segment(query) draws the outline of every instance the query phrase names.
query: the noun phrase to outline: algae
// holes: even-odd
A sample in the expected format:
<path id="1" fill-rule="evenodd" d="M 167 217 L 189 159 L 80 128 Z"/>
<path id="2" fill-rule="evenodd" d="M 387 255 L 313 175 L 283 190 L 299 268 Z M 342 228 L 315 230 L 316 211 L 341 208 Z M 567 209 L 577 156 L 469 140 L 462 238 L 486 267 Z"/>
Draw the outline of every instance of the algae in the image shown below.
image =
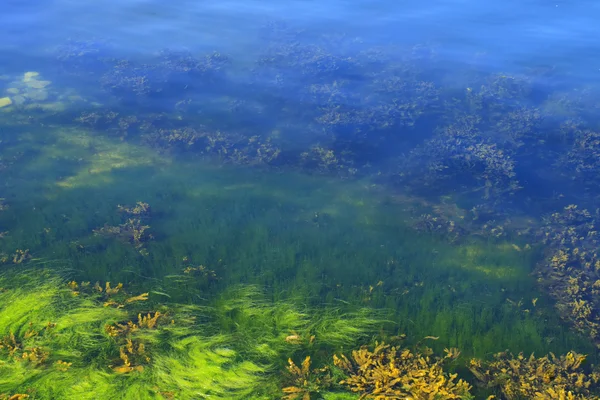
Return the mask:
<path id="1" fill-rule="evenodd" d="M 409 48 L 391 55 L 379 51 L 352 53 L 344 39 L 319 38 L 316 45 L 306 45 L 299 34 L 275 28 L 268 36 L 252 69 L 244 76 L 249 82 L 234 86 L 231 58 L 217 52 L 199 56 L 170 50 L 144 61 L 109 58 L 100 44 L 70 41 L 56 56 L 68 79 L 41 71 L 8 76 L 0 153 L 1 190 L 0 237 L 0 397 L 26 392 L 32 398 L 279 398 L 375 398 L 379 395 L 424 397 L 434 389 L 448 398 L 472 396 L 466 380 L 477 378 L 487 387 L 471 389 L 476 395 L 492 390 L 507 398 L 516 396 L 502 373 L 517 362 L 528 374 L 540 363 L 565 365 L 567 356 L 596 363 L 595 347 L 582 333 L 596 339 L 595 231 L 592 211 L 579 214 L 564 206 L 567 198 L 590 208 L 596 203 L 598 136 L 593 122 L 582 112 L 587 100 L 556 94 L 540 105 L 533 77 L 486 74 L 469 76 L 465 88 L 444 87 L 430 70 L 440 66 L 431 49 Z M 501 353 L 491 362 L 488 355 L 505 350 L 568 355 L 527 361 Z M 573 174 L 556 185 L 537 172 L 542 164 L 556 175 Z M 87 82 L 83 95 L 69 87 L 75 74 Z M 569 388 L 541 387 L 544 395 L 566 395 Z M 595 374 L 581 377 L 595 392 Z M 417 379 L 427 368 L 434 382 Z M 473 366 L 466 357 L 489 358 Z M 425 336 L 431 349 L 419 348 Z M 394 345 L 380 348 L 381 339 Z M 358 394 L 342 393 L 351 386 Z"/>

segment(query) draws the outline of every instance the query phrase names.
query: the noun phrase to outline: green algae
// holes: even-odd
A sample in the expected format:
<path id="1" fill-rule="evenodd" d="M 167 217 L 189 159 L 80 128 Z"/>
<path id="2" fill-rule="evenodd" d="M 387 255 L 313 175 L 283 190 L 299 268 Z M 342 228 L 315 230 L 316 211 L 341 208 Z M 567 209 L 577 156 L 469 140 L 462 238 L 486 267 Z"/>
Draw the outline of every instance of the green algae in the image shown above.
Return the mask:
<path id="1" fill-rule="evenodd" d="M 162 308 L 168 320 L 152 329 L 140 329 L 127 336 L 137 343 L 144 343 L 149 360 L 143 368 L 122 374 L 116 366 L 121 339 L 108 334 L 106 327 L 120 321 L 133 320 L 140 303 L 131 309 L 106 306 L 93 294 L 80 293 L 67 288 L 67 282 L 48 270 L 6 272 L 0 279 L 3 286 L 11 286 L 0 293 L 1 314 L 4 318 L 0 336 L 15 335 L 18 348 L 13 352 L 5 347 L 0 349 L 0 393 L 28 392 L 35 398 L 113 398 L 116 392 L 124 399 L 175 397 L 185 399 L 210 397 L 227 399 L 270 398 L 278 391 L 276 373 L 287 356 L 299 350 L 300 346 L 285 341 L 285 335 L 292 329 L 301 330 L 311 326 L 326 326 L 333 317 L 309 316 L 295 309 L 293 304 L 269 303 L 256 287 L 238 287 L 224 294 L 213 307 L 171 304 Z M 315 343 L 337 348 L 342 335 L 347 345 L 355 346 L 375 321 L 374 317 L 366 318 L 366 312 L 345 316 L 349 329 L 338 324 L 328 328 L 329 336 L 314 330 L 318 338 Z M 42 348 L 48 356 L 34 365 L 20 356 L 33 347 Z M 71 364 L 62 370 L 59 361 Z M 366 319 L 370 322 L 361 328 L 361 321 Z M 36 331 L 36 335 L 28 336 L 26 331 Z"/>
<path id="2" fill-rule="evenodd" d="M 405 222 L 406 214 L 377 191 L 364 192 L 364 182 L 339 182 L 326 177 L 309 177 L 291 173 L 274 174 L 232 167 L 215 168 L 212 164 L 130 149 L 130 145 L 81 130 L 76 133 L 47 125 L 42 134 L 32 129 L 17 142 L 9 142 L 3 152 L 17 154 L 24 148 L 35 149 L 35 157 L 19 157 L 10 168 L 10 183 L 3 191 L 6 199 L 22 199 L 0 214 L 0 223 L 11 233 L 0 241 L 0 251 L 10 256 L 17 249 L 29 249 L 36 264 L 69 268 L 74 279 L 135 283 L 142 290 L 168 295 L 150 295 L 154 302 L 173 301 L 208 305 L 235 284 L 256 285 L 265 291 L 270 303 L 278 300 L 301 305 L 297 322 L 283 323 L 285 336 L 302 329 L 307 307 L 324 307 L 339 316 L 366 307 L 383 310 L 392 334 L 399 331 L 417 337 L 435 334 L 468 351 L 475 347 L 478 354 L 515 347 L 515 340 L 541 352 L 578 345 L 578 339 L 565 334 L 545 309 L 551 303 L 535 290 L 535 283 L 528 275 L 535 261 L 536 251 L 516 251 L 509 240 L 474 241 L 453 245 L 426 234 L 417 234 Z M 149 203 L 156 212 L 147 223 L 155 240 L 146 243 L 148 256 L 117 240 L 95 236 L 92 230 L 121 223 L 117 204 L 131 205 L 140 200 Z M 204 265 L 217 274 L 214 280 L 182 273 L 188 265 Z M 117 162 L 113 167 L 95 168 L 98 152 Z M 91 169 L 104 184 L 98 185 L 81 174 Z M 524 326 L 524 340 L 513 336 L 510 326 Z M 83 184 L 62 185 L 73 177 Z M 518 311 L 509 301 L 528 305 Z M 533 298 L 540 298 L 537 308 L 530 307 Z M 43 146 L 37 135 L 45 137 Z"/>
<path id="3" fill-rule="evenodd" d="M 263 389 L 259 386 L 264 382 L 260 377 L 266 369 L 250 361 L 239 361 L 237 351 L 227 347 L 232 343 L 231 338 L 217 337 L 205 339 L 195 336 L 180 340 L 172 345 L 181 354 L 185 354 L 185 357 L 178 357 L 173 355 L 155 359 L 153 367 L 162 372 L 159 378 L 160 387 L 174 389 L 177 398 L 188 399 L 207 397 L 220 399 L 243 398 L 249 398 Z"/>
<path id="4" fill-rule="evenodd" d="M 40 368 L 6 358 L 1 365 L 0 393 L 16 393 L 28 388 L 39 398 L 104 398 L 119 393 L 122 398 L 199 398 L 273 398 L 279 396 L 280 374 L 288 357 L 299 359 L 309 354 L 320 365 L 329 363 L 331 352 L 350 350 L 378 338 L 391 338 L 406 333 L 413 343 L 430 334 L 441 338 L 431 345 L 439 352 L 443 347 L 460 347 L 466 355 L 483 355 L 505 349 L 560 353 L 574 348 L 589 354 L 591 347 L 583 339 L 568 332 L 551 311 L 552 302 L 536 290 L 529 274 L 537 251 L 516 250 L 510 240 L 471 240 L 454 245 L 427 234 L 417 234 L 405 222 L 407 215 L 377 191 L 363 192 L 364 182 L 339 182 L 326 177 L 308 177 L 293 173 L 273 174 L 157 155 L 82 130 L 77 133 L 47 126 L 43 133 L 46 144 L 41 146 L 35 129 L 3 149 L 5 155 L 25 153 L 10 166 L 9 184 L 3 189 L 10 207 L 0 213 L 0 224 L 11 233 L 0 241 L 0 252 L 10 256 L 18 249 L 29 249 L 33 258 L 20 265 L 11 265 L 11 256 L 1 268 L 7 272 L 0 284 L 0 337 L 14 332 L 20 339 L 32 327 L 39 330 L 52 321 L 52 334 L 35 337 L 31 343 L 48 350 L 47 366 Z M 138 312 L 160 311 L 172 314 L 175 323 L 137 332 L 133 339 L 145 342 L 152 353 L 143 370 L 124 374 L 115 373 L 121 345 L 105 333 L 105 325 L 135 321 Z M 93 235 L 93 229 L 122 222 L 117 205 L 132 205 L 139 201 L 149 202 L 154 212 L 148 222 L 154 239 L 145 244 L 147 256 L 119 240 Z M 49 271 L 80 281 L 123 282 L 136 293 L 149 292 L 149 302 L 122 309 L 103 307 L 98 297 L 72 296 L 64 280 Z M 203 265 L 217 274 L 215 279 L 183 272 L 188 267 Z M 66 372 L 56 369 L 58 360 L 73 363 Z M 347 394 L 324 393 L 324 398 L 357 398 Z"/>
<path id="5" fill-rule="evenodd" d="M 182 325 L 175 328 L 148 330 L 139 335 L 132 334 L 133 339 L 145 342 L 152 359 L 152 366 L 127 374 L 121 374 L 111 366 L 118 357 L 118 343 L 105 332 L 105 326 L 128 318 L 126 311 L 105 306 L 84 295 L 76 296 L 66 288 L 66 283 L 46 272 L 45 279 L 39 279 L 39 272 L 26 274 L 16 273 L 2 277 L 2 284 L 26 282 L 23 286 L 4 290 L 0 295 L 2 321 L 0 336 L 15 335 L 19 348 L 12 353 L 6 348 L 1 348 L 0 381 L 0 392 L 29 392 L 36 398 L 114 398 L 114 393 L 122 393 L 122 398 L 160 398 L 159 391 L 175 390 L 179 398 L 195 398 L 202 393 L 213 398 L 234 398 L 236 393 L 242 398 L 256 391 L 266 369 L 250 361 L 240 360 L 235 350 L 227 348 L 233 342 L 225 336 L 203 337 L 200 327 Z M 34 346 L 42 348 L 48 353 L 47 359 L 34 366 L 19 355 Z M 26 330 L 40 329 L 39 324 L 53 324 L 47 331 L 28 338 Z M 72 364 L 62 371 L 55 365 L 59 360 Z"/>

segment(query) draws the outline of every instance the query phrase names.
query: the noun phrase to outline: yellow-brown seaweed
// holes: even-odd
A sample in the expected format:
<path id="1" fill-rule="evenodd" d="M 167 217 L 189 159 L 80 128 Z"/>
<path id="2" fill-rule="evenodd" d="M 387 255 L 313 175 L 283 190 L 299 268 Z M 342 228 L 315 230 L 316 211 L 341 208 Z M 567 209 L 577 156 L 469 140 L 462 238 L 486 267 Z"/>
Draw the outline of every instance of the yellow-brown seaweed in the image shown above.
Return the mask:
<path id="1" fill-rule="evenodd" d="M 545 357 L 537 358 L 533 355 L 526 357 L 521 353 L 516 356 L 508 352 L 495 353 L 494 360 L 486 363 L 476 359 L 471 360 L 469 368 L 476 378 L 489 388 L 494 388 L 499 390 L 505 398 L 509 400 L 525 398 L 540 400 L 544 399 L 551 400 L 578 400 L 591 399 L 591 391 L 597 384 L 600 379 L 600 374 L 596 371 L 586 374 L 581 367 L 586 356 L 574 352 L 558 357 L 551 353 Z"/>
<path id="2" fill-rule="evenodd" d="M 284 395 L 281 399 L 285 400 L 310 400 L 312 393 L 317 393 L 321 390 L 327 388 L 331 383 L 331 378 L 329 374 L 329 369 L 325 367 L 317 369 L 311 369 L 311 357 L 307 355 L 299 368 L 292 359 L 288 359 L 288 365 L 286 368 L 291 379 L 291 384 L 282 389 Z"/>
<path id="3" fill-rule="evenodd" d="M 446 358 L 433 358 L 426 354 L 382 344 L 377 344 L 372 352 L 366 346 L 352 352 L 352 360 L 343 355 L 334 356 L 334 364 L 347 373 L 348 377 L 339 383 L 348 387 L 354 392 L 361 394 L 360 399 L 421 399 L 425 400 L 454 399 L 459 399 L 468 394 L 471 388 L 469 384 L 462 379 L 456 380 L 457 375 L 444 372 L 442 365 L 446 360 L 458 357 L 459 352 L 455 349 L 448 350 Z M 428 349 L 424 353 L 430 353 Z"/>

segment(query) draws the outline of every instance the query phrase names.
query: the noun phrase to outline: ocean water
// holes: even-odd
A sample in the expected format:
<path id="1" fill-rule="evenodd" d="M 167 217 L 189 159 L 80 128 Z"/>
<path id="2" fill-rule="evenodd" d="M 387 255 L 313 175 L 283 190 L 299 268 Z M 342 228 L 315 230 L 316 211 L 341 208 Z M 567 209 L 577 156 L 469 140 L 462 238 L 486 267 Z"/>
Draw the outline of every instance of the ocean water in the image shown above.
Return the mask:
<path id="1" fill-rule="evenodd" d="M 598 4 L 590 1 L 465 2 L 267 1 L 262 2 L 134 1 L 8 1 L 0 7 L 0 399 L 202 399 L 354 399 L 375 397 L 378 372 L 367 376 L 368 384 L 351 383 L 371 368 L 403 362 L 381 373 L 392 381 L 386 396 L 422 396 L 437 385 L 410 375 L 429 370 L 444 382 L 447 398 L 534 398 L 535 392 L 573 391 L 584 398 L 600 393 L 594 373 L 600 336 L 600 261 L 597 231 L 600 173 Z M 531 355 L 573 380 L 546 380 Z M 517 390 L 505 383 L 520 376 L 533 377 Z M 506 361 L 519 370 L 507 381 L 501 366 Z M 424 363 L 413 363 L 402 348 L 424 357 Z M 575 356 L 569 350 L 587 355 L 582 365 Z M 540 358 L 552 352 L 564 361 Z M 373 358 L 359 357 L 367 348 Z"/>
<path id="2" fill-rule="evenodd" d="M 169 3 L 146 1 L 108 2 L 89 4 L 67 1 L 40 2 L 30 1 L 23 2 L 9 1 L 4 4 L 1 23 L 3 27 L 2 54 L 16 63 L 21 59 L 44 57 L 50 48 L 63 44 L 68 38 L 108 40 L 115 43 L 118 50 L 132 57 L 155 52 L 166 48 L 196 51 L 216 50 L 242 58 L 259 45 L 260 28 L 269 23 L 280 22 L 316 35 L 320 33 L 346 35 L 373 46 L 405 44 L 427 44 L 435 47 L 449 68 L 463 68 L 477 62 L 480 68 L 490 71 L 521 72 L 530 68 L 551 67 L 582 81 L 595 79 L 600 71 L 597 59 L 596 18 L 600 12 L 598 4 L 589 0 L 575 3 L 557 1 L 503 2 L 476 4 L 461 1 L 407 2 L 347 2 L 339 1 L 317 2 L 294 1 L 280 2 L 202 2 L 180 1 Z"/>

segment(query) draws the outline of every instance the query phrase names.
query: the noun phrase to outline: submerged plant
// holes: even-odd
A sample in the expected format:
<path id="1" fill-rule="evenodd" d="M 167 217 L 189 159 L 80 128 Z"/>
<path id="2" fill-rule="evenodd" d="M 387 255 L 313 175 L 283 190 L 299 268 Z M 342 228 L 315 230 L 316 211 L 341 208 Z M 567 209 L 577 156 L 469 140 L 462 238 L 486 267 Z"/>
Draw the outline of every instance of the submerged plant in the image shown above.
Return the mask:
<path id="1" fill-rule="evenodd" d="M 141 217 L 149 217 L 151 213 L 151 209 L 149 204 L 144 202 L 138 201 L 135 206 L 131 207 L 119 205 L 117 207 L 119 211 L 129 215 L 133 215 Z"/>
<path id="2" fill-rule="evenodd" d="M 199 396 L 227 399 L 245 399 L 254 394 L 263 392 L 266 367 L 249 360 L 241 360 L 233 337 L 225 335 L 208 336 L 190 315 L 199 313 L 199 309 L 191 306 L 181 307 L 153 312 L 135 312 L 143 304 L 126 295 L 122 285 L 83 285 L 72 282 L 67 285 L 59 278 L 47 271 L 8 273 L 0 277 L 0 287 L 8 287 L 0 293 L 0 393 L 26 393 L 34 398 L 95 399 L 109 399 L 119 392 L 122 399 L 159 398 L 195 399 Z M 105 307 L 107 292 L 110 297 L 118 299 L 122 296 L 121 307 Z M 147 293 L 136 297 L 147 300 Z M 137 315 L 137 322 L 132 321 L 132 315 Z M 167 316 L 174 315 L 178 322 Z"/>
<path id="3" fill-rule="evenodd" d="M 536 270 L 540 282 L 557 301 L 556 306 L 562 318 L 572 323 L 577 330 L 590 336 L 596 345 L 600 347 L 600 302 L 599 298 L 600 290 L 600 263 L 598 231 L 597 221 L 600 215 L 598 210 L 592 213 L 585 209 L 581 209 L 574 205 L 569 205 L 560 212 L 553 213 L 546 218 L 544 226 L 539 230 L 538 235 L 540 239 L 547 247 L 545 257 L 538 265 Z"/>
<path id="4" fill-rule="evenodd" d="M 144 246 L 146 242 L 153 239 L 153 235 L 146 231 L 151 227 L 143 223 L 150 215 L 151 209 L 147 203 L 137 202 L 136 206 L 129 207 L 118 205 L 118 210 L 128 216 L 124 223 L 114 226 L 106 225 L 93 231 L 95 235 L 110 237 L 114 237 L 125 243 L 133 244 L 136 249 L 143 255 L 147 255 L 148 253 Z"/>
<path id="5" fill-rule="evenodd" d="M 292 359 L 288 359 L 288 366 L 286 367 L 289 377 L 290 385 L 283 388 L 283 400 L 295 400 L 299 399 L 306 400 L 311 400 L 311 393 L 318 393 L 328 388 L 331 383 L 331 377 L 327 366 L 317 369 L 311 369 L 311 357 L 307 355 L 299 368 Z"/>
<path id="6" fill-rule="evenodd" d="M 460 353 L 455 349 L 446 350 L 446 357 L 432 357 L 430 349 L 426 348 L 423 353 L 416 351 L 394 347 L 382 343 L 376 345 L 372 351 L 366 347 L 353 351 L 351 360 L 344 355 L 334 356 L 334 364 L 348 375 L 340 384 L 361 395 L 360 399 L 431 399 L 464 399 L 471 398 L 469 392 L 471 388 L 469 384 L 462 379 L 457 379 L 457 374 L 451 374 L 444 371 L 443 366 L 446 361 L 456 359 Z"/>
<path id="7" fill-rule="evenodd" d="M 533 355 L 526 357 L 521 353 L 516 356 L 508 352 L 502 352 L 494 355 L 494 360 L 489 362 L 473 359 L 470 363 L 470 370 L 481 383 L 487 387 L 498 390 L 503 398 L 510 400 L 526 398 L 540 400 L 581 400 L 593 398 L 598 398 L 592 396 L 593 390 L 597 390 L 597 386 L 600 376 L 599 372 L 586 373 L 582 366 L 586 356 L 573 352 L 569 352 L 565 355 L 558 357 L 553 354 L 538 358 Z"/>

